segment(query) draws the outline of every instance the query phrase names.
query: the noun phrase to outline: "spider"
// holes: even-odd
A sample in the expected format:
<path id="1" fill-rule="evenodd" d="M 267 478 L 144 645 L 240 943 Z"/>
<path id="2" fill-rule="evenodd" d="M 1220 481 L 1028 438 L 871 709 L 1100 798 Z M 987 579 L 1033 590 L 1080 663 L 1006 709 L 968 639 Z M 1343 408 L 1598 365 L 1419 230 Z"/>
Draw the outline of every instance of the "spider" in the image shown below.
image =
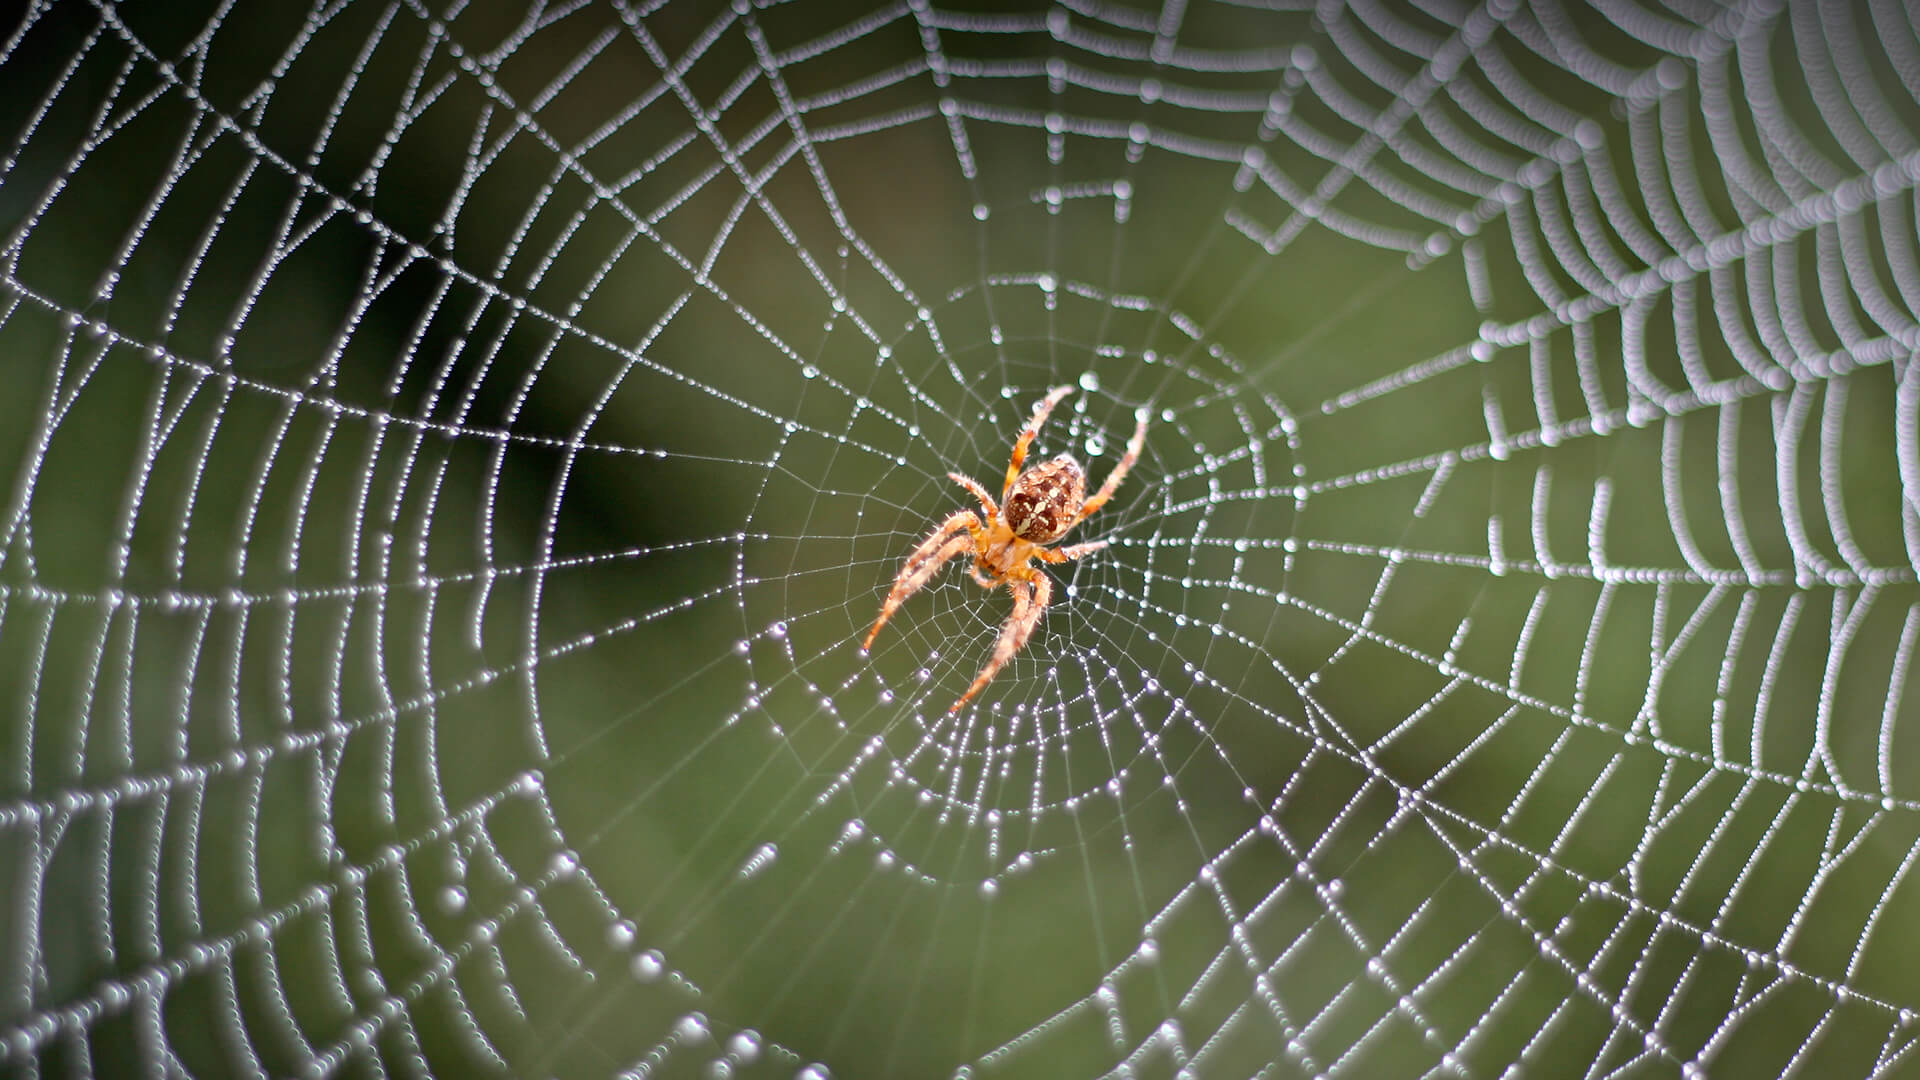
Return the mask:
<path id="1" fill-rule="evenodd" d="M 890 617 L 952 558 L 969 553 L 974 556 L 969 571 L 975 582 L 989 590 L 1005 584 L 1013 598 L 1013 611 L 1001 631 L 987 664 L 949 712 L 956 712 L 981 690 L 1028 640 L 1052 597 L 1051 579 L 1028 564 L 1032 558 L 1059 565 L 1105 548 L 1109 541 L 1098 540 L 1055 549 L 1049 546 L 1108 502 L 1142 451 L 1147 422 L 1143 412 L 1121 459 L 1092 498 L 1086 498 L 1086 470 L 1068 453 L 1022 471 L 1029 447 L 1055 406 L 1074 390 L 1070 385 L 1052 389 L 1035 407 L 1032 417 L 1015 442 L 998 506 L 981 483 L 953 471 L 947 475 L 978 499 L 986 521 L 967 508 L 954 512 L 908 554 L 863 645 L 863 655 Z"/>

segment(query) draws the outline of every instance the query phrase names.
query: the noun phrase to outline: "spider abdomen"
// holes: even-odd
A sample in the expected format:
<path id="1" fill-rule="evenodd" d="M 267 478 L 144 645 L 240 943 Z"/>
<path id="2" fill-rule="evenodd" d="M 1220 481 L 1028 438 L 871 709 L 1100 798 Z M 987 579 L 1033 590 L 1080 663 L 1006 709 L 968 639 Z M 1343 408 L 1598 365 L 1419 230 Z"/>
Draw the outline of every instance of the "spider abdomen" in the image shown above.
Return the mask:
<path id="1" fill-rule="evenodd" d="M 1016 537 L 1038 544 L 1046 544 L 1058 539 L 1070 529 L 1085 500 L 1086 477 L 1082 466 L 1070 455 L 1062 455 L 1031 468 L 1019 476 L 1004 501 L 1003 512 L 1007 526 Z"/>

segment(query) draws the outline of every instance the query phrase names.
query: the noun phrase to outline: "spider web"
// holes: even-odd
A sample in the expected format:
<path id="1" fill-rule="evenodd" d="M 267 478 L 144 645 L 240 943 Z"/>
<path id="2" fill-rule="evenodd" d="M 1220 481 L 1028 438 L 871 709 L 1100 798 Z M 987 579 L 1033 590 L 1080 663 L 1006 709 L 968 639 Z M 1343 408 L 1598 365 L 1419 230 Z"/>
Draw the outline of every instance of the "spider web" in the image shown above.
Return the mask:
<path id="1" fill-rule="evenodd" d="M 0 716 L 0 1061 L 11 1075 L 1326 1076 L 1916 1075 L 1920 721 L 1907 678 L 1920 635 L 1920 244 L 1920 39 L 1898 0 L 1853 4 L 1181 2 L 623 3 L 108 4 L 50 0 L 0 25 Z M 1073 535 L 1111 546 L 1067 567 L 1034 638 L 967 710 L 945 711 L 983 664 L 1010 606 L 950 568 L 858 650 L 903 554 L 964 496 L 949 469 L 993 483 L 1035 398 L 1074 385 L 1037 447 L 1110 470 L 1138 414 L 1150 417 L 1145 454 L 1112 503 Z"/>

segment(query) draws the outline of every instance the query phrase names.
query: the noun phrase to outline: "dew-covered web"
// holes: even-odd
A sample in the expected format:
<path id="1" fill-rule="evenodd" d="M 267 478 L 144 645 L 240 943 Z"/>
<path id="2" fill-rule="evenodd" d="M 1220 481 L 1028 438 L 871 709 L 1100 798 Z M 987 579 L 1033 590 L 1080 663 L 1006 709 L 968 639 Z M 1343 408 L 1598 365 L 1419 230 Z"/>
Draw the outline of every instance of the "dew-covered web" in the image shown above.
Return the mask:
<path id="1" fill-rule="evenodd" d="M 1282 0 L 828 3 L 117 3 L 35 0 L 0 29 L 0 1065 L 9 1075 L 1511 1077 L 1920 1075 L 1920 694 L 1907 688 L 1920 633 L 1919 39 L 1901 3 L 1300 4 Z M 904 555 L 967 497 L 949 470 L 998 483 L 1034 401 L 1073 386 L 1036 446 L 1110 470 L 1140 415 L 1146 450 L 1112 503 L 1072 536 L 1111 545 L 1049 574 L 1056 594 L 1032 639 L 968 707 L 949 715 L 1012 609 L 953 565 L 859 649 Z"/>

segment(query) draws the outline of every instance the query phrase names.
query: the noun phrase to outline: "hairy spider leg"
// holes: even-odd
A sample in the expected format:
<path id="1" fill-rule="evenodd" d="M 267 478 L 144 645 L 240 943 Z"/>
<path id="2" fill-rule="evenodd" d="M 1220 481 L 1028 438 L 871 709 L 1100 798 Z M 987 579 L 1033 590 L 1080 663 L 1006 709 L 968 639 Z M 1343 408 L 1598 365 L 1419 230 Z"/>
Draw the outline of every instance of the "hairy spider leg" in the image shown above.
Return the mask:
<path id="1" fill-rule="evenodd" d="M 1142 452 L 1148 421 L 1144 415 L 1138 419 L 1134 433 L 1129 440 L 1123 457 L 1111 472 L 1095 495 L 1085 501 L 1074 520 L 1076 524 L 1101 509 L 1111 498 Z"/>
<path id="2" fill-rule="evenodd" d="M 968 564 L 968 571 L 974 581 L 984 588 L 991 589 L 1000 584 L 999 580 L 984 575 L 980 567 L 981 561 L 990 549 L 992 537 L 999 531 L 998 518 L 999 508 L 984 487 L 970 477 L 957 472 L 948 472 L 948 477 L 962 486 L 978 499 L 986 515 L 985 532 L 975 536 L 975 558 Z"/>
<path id="3" fill-rule="evenodd" d="M 876 621 L 860 648 L 865 652 L 888 620 L 908 598 L 934 576 L 946 562 L 956 556 L 986 545 L 986 533 L 977 516 L 971 510 L 961 510 L 951 515 L 906 557 Z"/>
<path id="4" fill-rule="evenodd" d="M 959 484 L 976 497 L 987 515 L 985 521 L 986 527 L 990 530 L 998 518 L 999 508 L 993 499 L 982 485 L 968 476 L 957 472 L 949 472 L 947 477 Z"/>
<path id="5" fill-rule="evenodd" d="M 1006 476 L 1001 497 L 1004 501 L 1022 470 L 1030 445 L 1056 405 L 1073 391 L 1073 387 L 1068 385 L 1054 388 L 1035 408 L 1031 419 L 1013 446 L 1010 463 Z"/>
<path id="6" fill-rule="evenodd" d="M 998 672 L 1027 642 L 1051 599 L 1052 586 L 1047 576 L 1030 567 L 1021 566 L 1007 576 L 1007 585 L 1014 598 L 1013 612 L 1003 626 L 990 660 L 963 696 L 950 707 L 950 714 L 958 711 L 986 685 Z"/>
<path id="7" fill-rule="evenodd" d="M 1034 555 L 1051 564 L 1060 564 L 1075 560 L 1103 549 L 1109 545 L 1109 540 L 1099 540 L 1069 546 L 1061 549 L 1039 548 L 1034 549 Z"/>

